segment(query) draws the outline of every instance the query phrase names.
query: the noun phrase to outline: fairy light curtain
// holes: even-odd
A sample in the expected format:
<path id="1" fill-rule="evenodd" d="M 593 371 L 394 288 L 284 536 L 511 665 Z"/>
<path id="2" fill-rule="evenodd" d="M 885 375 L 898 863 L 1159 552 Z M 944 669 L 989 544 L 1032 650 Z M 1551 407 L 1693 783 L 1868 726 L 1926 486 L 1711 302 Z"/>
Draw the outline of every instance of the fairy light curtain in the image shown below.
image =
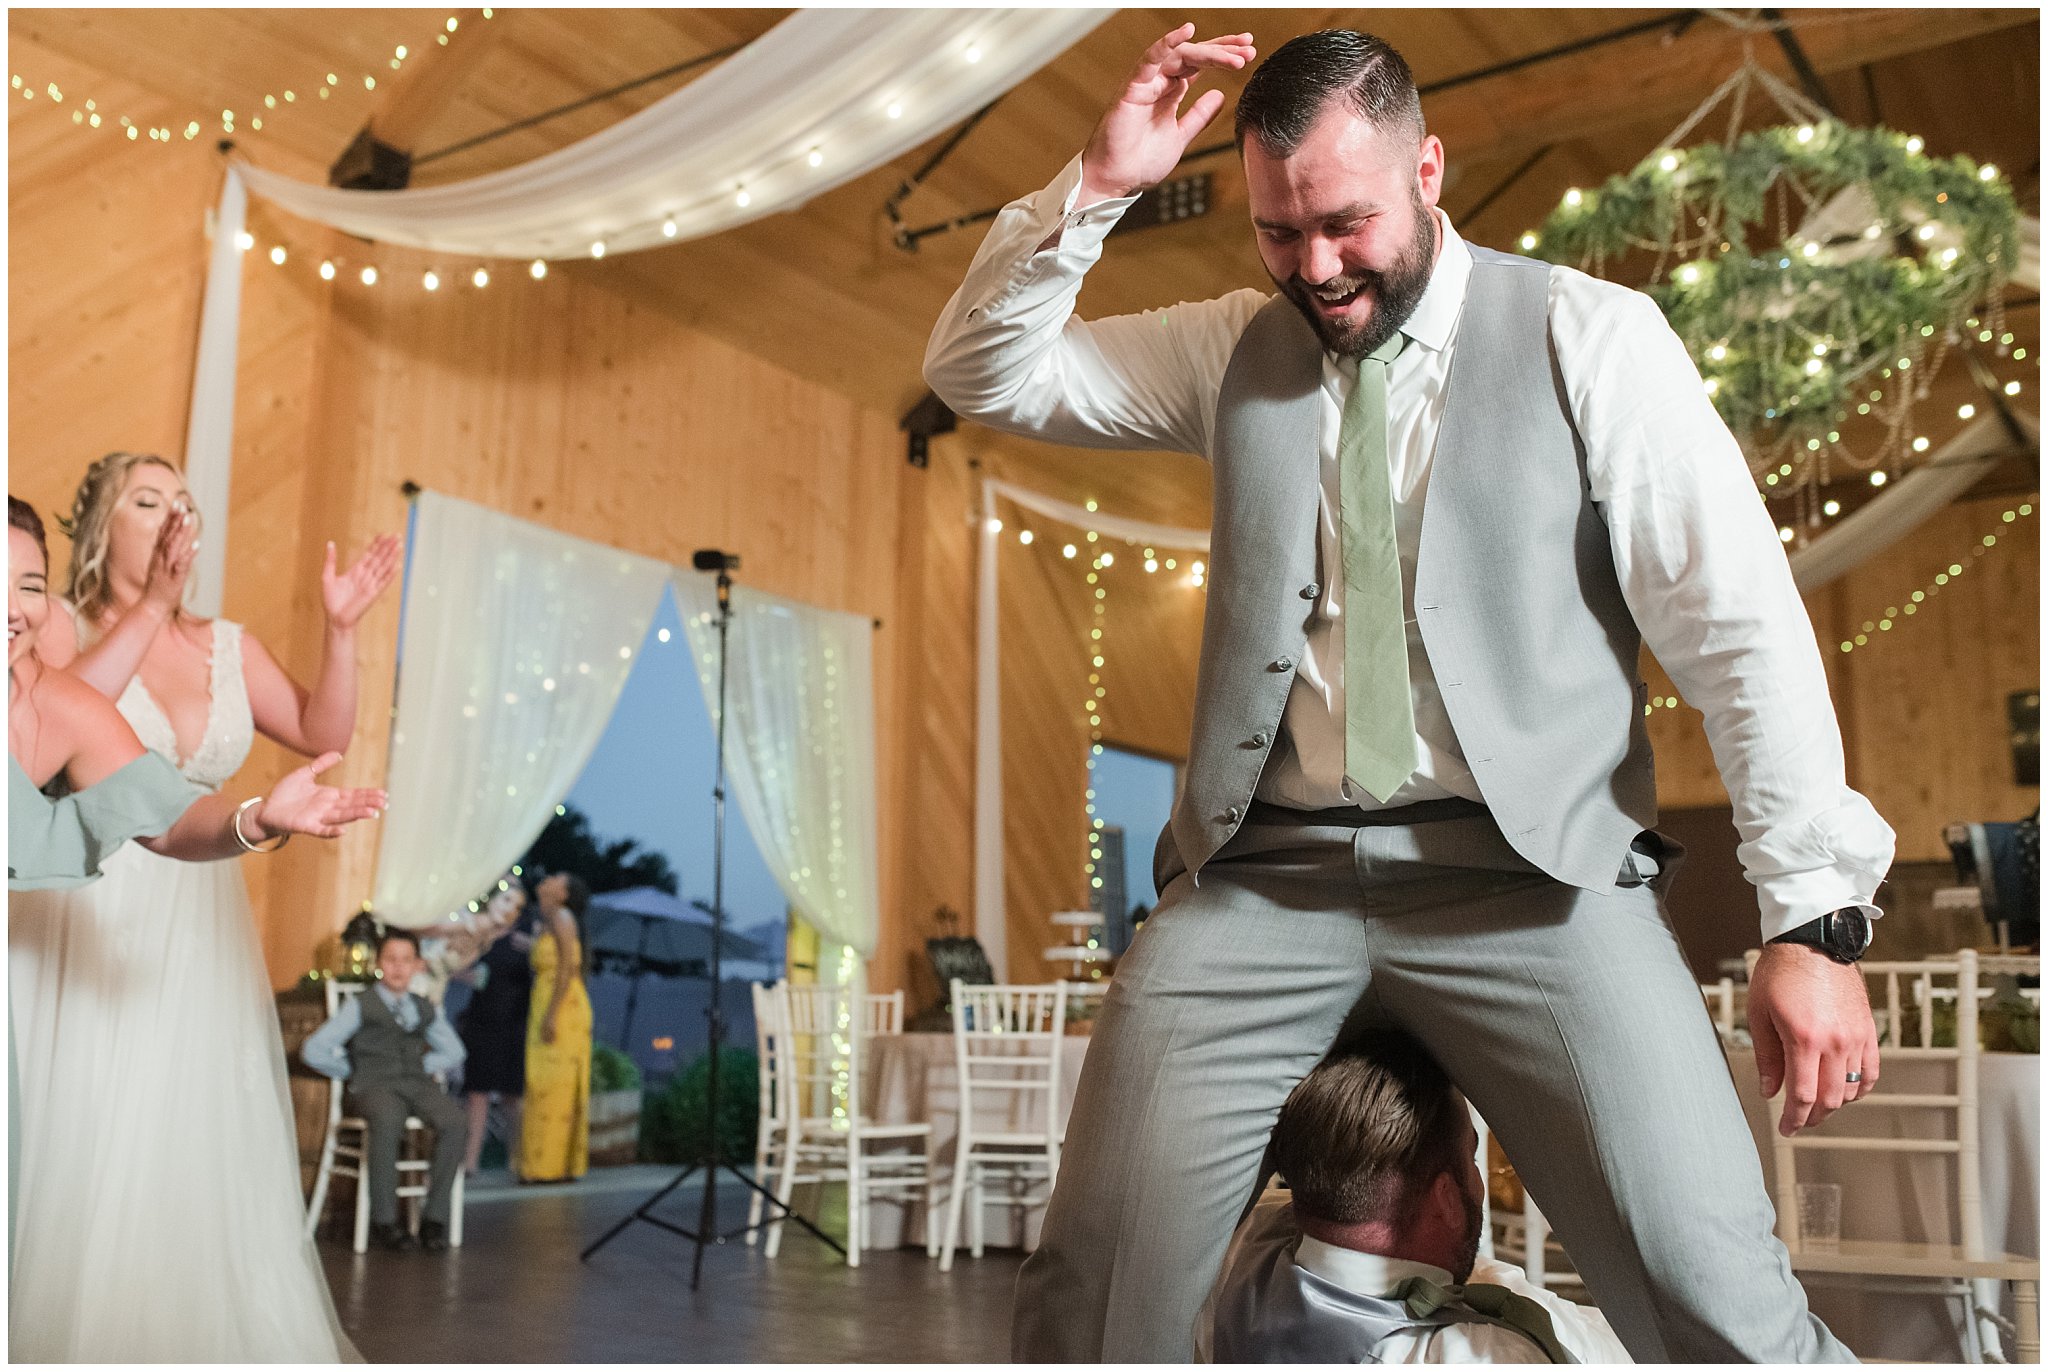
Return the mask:
<path id="1" fill-rule="evenodd" d="M 562 533 L 435 492 L 420 494 L 404 607 L 401 664 L 373 907 L 385 923 L 416 929 L 445 918 L 488 889 L 539 835 L 597 747 L 652 622 L 665 584 L 673 586 L 715 728 L 717 645 L 715 589 L 708 576 Z M 829 944 L 828 980 L 843 980 L 875 949 L 879 919 L 871 622 L 739 587 L 735 589 L 729 677 L 728 773 L 742 818 L 791 905 Z"/>
<path id="2" fill-rule="evenodd" d="M 442 920 L 496 882 L 531 844 L 590 759 L 655 615 L 670 569 L 667 564 L 586 541 L 431 491 L 419 495 L 403 612 L 399 680 L 386 785 L 391 801 L 381 831 L 372 907 L 384 923 L 414 929 Z"/>
<path id="3" fill-rule="evenodd" d="M 876 755 L 871 620 L 860 615 L 829 611 L 736 585 L 729 637 L 727 768 L 733 791 L 750 832 L 789 904 L 820 935 L 819 980 L 844 983 L 875 950 L 879 929 Z M 718 635 L 715 579 L 707 574 L 678 569 L 672 582 L 714 730 L 718 723 Z"/>

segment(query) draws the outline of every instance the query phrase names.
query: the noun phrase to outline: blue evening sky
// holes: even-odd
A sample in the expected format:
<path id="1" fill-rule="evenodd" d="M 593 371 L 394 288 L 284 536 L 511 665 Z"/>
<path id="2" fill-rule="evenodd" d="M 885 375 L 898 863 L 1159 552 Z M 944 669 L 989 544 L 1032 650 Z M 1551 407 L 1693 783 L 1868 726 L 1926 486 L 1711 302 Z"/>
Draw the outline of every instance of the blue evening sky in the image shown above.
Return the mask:
<path id="1" fill-rule="evenodd" d="M 1158 900 L 1151 876 L 1154 843 L 1169 817 L 1174 797 L 1175 773 L 1174 764 L 1107 747 L 1094 768 L 1097 814 L 1109 825 L 1122 825 L 1125 834 L 1126 904 L 1144 903 L 1148 908 Z"/>
<path id="2" fill-rule="evenodd" d="M 711 900 L 715 761 L 715 734 L 673 597 L 667 590 L 599 745 L 565 801 L 587 815 L 594 833 L 603 839 L 634 838 L 645 848 L 666 854 L 678 877 L 681 898 Z M 735 796 L 728 784 L 725 895 L 728 928 L 738 933 L 785 921 L 787 903 L 754 844 Z"/>

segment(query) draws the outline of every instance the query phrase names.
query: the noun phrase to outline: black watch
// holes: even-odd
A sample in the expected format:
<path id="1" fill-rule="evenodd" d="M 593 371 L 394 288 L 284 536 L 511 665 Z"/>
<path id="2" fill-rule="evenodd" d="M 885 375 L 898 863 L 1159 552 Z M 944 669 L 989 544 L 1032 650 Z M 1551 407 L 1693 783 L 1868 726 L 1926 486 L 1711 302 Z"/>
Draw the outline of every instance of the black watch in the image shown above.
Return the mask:
<path id="1" fill-rule="evenodd" d="M 1822 916 L 1773 939 L 1770 943 L 1803 945 L 1816 948 L 1838 964 L 1853 965 L 1863 957 L 1872 940 L 1871 921 L 1860 907 L 1845 907 Z"/>

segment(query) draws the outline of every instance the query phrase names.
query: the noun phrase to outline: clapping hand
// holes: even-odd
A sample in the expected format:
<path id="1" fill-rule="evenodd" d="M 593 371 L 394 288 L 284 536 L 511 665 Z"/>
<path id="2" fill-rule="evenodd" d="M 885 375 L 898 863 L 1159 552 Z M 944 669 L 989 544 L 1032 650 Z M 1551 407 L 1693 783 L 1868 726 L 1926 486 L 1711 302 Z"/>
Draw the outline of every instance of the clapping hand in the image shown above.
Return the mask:
<path id="1" fill-rule="evenodd" d="M 322 575 L 323 603 L 330 625 L 338 629 L 354 629 L 369 607 L 396 576 L 400 563 L 401 543 L 394 535 L 385 534 L 377 537 L 357 562 L 345 571 L 336 573 L 337 551 L 333 541 L 327 544 Z"/>
<path id="2" fill-rule="evenodd" d="M 1183 114 L 1180 107 L 1203 69 L 1240 70 L 1257 56 L 1250 33 L 1242 33 L 1193 42 L 1194 23 L 1185 23 L 1148 47 L 1123 91 L 1098 124 L 1084 152 L 1082 188 L 1077 206 L 1142 193 L 1169 176 L 1190 144 L 1221 110 L 1226 97 L 1218 90 L 1205 91 Z"/>
<path id="3" fill-rule="evenodd" d="M 188 578 L 199 544 L 198 522 L 189 504 L 182 499 L 173 504 L 160 526 L 149 564 L 142 596 L 144 603 L 168 614 L 175 613 L 182 603 Z"/>
<path id="4" fill-rule="evenodd" d="M 269 838 L 300 832 L 324 838 L 337 838 L 348 824 L 380 815 L 389 798 L 381 788 L 339 788 L 318 784 L 316 777 L 342 760 L 340 752 L 329 752 L 283 777 L 255 810 L 255 820 Z"/>

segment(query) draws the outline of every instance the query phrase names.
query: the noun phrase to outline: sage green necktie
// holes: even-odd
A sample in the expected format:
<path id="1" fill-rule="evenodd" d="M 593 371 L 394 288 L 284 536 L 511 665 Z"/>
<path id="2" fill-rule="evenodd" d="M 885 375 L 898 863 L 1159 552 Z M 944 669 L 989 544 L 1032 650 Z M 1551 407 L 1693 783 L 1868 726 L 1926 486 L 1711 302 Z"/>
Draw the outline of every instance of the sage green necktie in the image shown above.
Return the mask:
<path id="1" fill-rule="evenodd" d="M 1550 1314 L 1542 1304 L 1509 1288 L 1489 1283 L 1473 1283 L 1447 1289 L 1422 1277 L 1411 1277 L 1396 1287 L 1391 1296 L 1405 1303 L 1411 1315 L 1422 1319 L 1446 1305 L 1459 1304 L 1523 1335 L 1535 1342 L 1553 1364 L 1568 1364 L 1578 1362 L 1557 1338 Z"/>
<path id="2" fill-rule="evenodd" d="M 1388 437 L 1387 379 L 1389 366 L 1406 341 L 1398 332 L 1358 364 L 1357 379 L 1342 417 L 1339 438 L 1341 548 L 1344 576 L 1343 608 L 1346 776 L 1383 803 L 1416 771 L 1415 725 L 1410 692 L 1401 574 L 1395 531 Z"/>

